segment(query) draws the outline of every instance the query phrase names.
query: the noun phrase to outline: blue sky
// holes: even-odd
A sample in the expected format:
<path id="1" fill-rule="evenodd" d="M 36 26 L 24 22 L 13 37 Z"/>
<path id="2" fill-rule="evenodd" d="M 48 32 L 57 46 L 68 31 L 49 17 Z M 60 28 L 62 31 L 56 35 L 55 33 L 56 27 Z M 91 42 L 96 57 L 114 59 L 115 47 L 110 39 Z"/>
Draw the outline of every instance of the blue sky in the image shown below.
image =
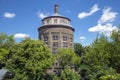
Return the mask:
<path id="1" fill-rule="evenodd" d="M 117 30 L 118 26 L 120 23 L 120 0 L 97 0 L 0 0 L 0 32 L 3 32 L 8 34 L 9 35 L 14 35 L 15 40 L 18 41 L 19 41 L 26 37 L 30 37 L 33 39 L 38 39 L 38 33 L 37 29 L 41 26 L 41 19 L 45 17 L 45 16 L 49 16 L 53 14 L 54 14 L 54 5 L 57 4 L 59 5 L 59 14 L 67 17 L 71 19 L 71 23 L 74 28 L 75 28 L 74 37 L 74 42 L 78 42 L 85 46 L 91 44 L 94 39 L 95 39 L 97 34 L 99 34 L 103 33 L 107 36 L 110 36 L 112 30 Z"/>

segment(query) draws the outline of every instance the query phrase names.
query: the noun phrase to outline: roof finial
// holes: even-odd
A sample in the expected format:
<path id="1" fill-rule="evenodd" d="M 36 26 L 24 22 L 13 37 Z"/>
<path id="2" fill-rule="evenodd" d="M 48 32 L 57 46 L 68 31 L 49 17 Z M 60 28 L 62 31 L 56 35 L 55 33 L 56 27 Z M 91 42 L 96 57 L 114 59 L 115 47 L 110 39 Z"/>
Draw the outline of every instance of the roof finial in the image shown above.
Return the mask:
<path id="1" fill-rule="evenodd" d="M 58 13 L 58 5 L 56 4 L 55 3 L 54 10 L 55 8 L 54 13 Z"/>

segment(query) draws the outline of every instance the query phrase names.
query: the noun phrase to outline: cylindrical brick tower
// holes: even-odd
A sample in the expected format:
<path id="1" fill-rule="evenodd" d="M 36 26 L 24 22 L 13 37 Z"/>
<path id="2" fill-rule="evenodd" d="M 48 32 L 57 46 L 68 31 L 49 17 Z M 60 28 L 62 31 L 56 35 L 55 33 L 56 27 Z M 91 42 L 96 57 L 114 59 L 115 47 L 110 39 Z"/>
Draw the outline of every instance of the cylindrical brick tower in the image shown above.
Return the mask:
<path id="1" fill-rule="evenodd" d="M 54 14 L 52 16 L 46 17 L 42 19 L 42 27 L 41 25 L 38 29 L 39 35 L 39 39 L 42 40 L 48 45 L 54 55 L 56 53 L 58 48 L 74 48 L 74 29 L 71 25 L 71 20 L 69 18 L 59 15 L 58 10 L 58 5 L 55 5 L 54 10 Z"/>

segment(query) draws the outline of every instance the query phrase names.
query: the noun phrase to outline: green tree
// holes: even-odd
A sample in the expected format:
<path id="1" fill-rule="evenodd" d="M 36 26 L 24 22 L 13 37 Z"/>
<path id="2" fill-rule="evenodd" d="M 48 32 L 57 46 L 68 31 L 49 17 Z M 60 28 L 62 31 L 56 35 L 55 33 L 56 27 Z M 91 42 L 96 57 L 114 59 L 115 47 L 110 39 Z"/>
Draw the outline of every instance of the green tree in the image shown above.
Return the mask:
<path id="1" fill-rule="evenodd" d="M 80 57 L 75 54 L 74 51 L 75 50 L 69 49 L 59 49 L 58 52 L 58 61 L 61 67 L 62 65 L 63 68 L 68 65 L 70 66 L 74 66 L 77 67 L 80 63 Z"/>
<path id="2" fill-rule="evenodd" d="M 75 53 L 80 56 L 84 53 L 84 47 L 79 43 L 75 43 L 74 46 Z"/>
<path id="3" fill-rule="evenodd" d="M 4 33 L 0 33 L 0 47 L 4 48 L 5 49 L 10 50 L 10 48 L 14 46 L 15 42 L 14 38 L 12 37 L 14 36 L 8 36 L 8 35 Z"/>
<path id="4" fill-rule="evenodd" d="M 60 79 L 63 80 L 81 80 L 80 75 L 75 71 L 69 68 L 71 67 L 67 66 L 65 68 L 61 73 Z"/>
<path id="5" fill-rule="evenodd" d="M 101 75 L 100 80 L 120 80 L 120 74 L 117 73 L 114 69 L 110 68 L 109 69 L 108 71 L 104 71 L 105 76 L 104 74 L 102 77 Z"/>
<path id="6" fill-rule="evenodd" d="M 13 36 L 8 36 L 8 35 L 4 33 L 0 33 L 0 68 L 3 68 L 5 65 L 6 60 L 9 58 L 9 53 L 11 49 L 15 44 L 15 42 Z"/>
<path id="7" fill-rule="evenodd" d="M 18 44 L 13 47 L 15 48 L 11 50 L 12 55 L 13 54 L 10 58 L 10 59 L 7 60 L 6 65 L 6 69 L 14 73 L 15 73 L 15 75 L 14 79 L 11 80 L 43 80 L 45 78 L 46 68 L 50 68 L 52 64 L 52 54 L 51 54 L 49 49 L 42 41 L 36 40 L 26 39 L 24 40 Z"/>
<path id="8" fill-rule="evenodd" d="M 105 73 L 100 71 L 104 71 L 108 69 L 110 67 L 108 67 L 110 55 L 109 54 L 109 48 L 108 44 L 109 46 L 109 42 L 107 38 L 108 37 L 106 37 L 103 35 L 102 34 L 99 38 L 95 38 L 97 39 L 91 44 L 93 45 L 89 46 L 88 50 L 87 50 L 85 55 L 80 59 L 82 59 L 81 68 L 81 75 L 83 78 L 87 77 L 91 77 L 92 79 L 90 80 L 94 79 L 92 80 L 96 80 L 96 79 L 98 76 L 104 74 L 102 73 Z"/>
<path id="9" fill-rule="evenodd" d="M 110 49 L 111 53 L 109 54 L 111 55 L 109 61 L 110 59 L 110 66 L 116 69 L 118 69 L 120 66 L 120 26 L 119 29 L 117 31 L 113 31 L 112 35 L 111 36 L 111 41 L 112 39 L 111 43 L 111 47 L 113 48 Z M 120 71 L 119 72 L 120 74 Z"/>

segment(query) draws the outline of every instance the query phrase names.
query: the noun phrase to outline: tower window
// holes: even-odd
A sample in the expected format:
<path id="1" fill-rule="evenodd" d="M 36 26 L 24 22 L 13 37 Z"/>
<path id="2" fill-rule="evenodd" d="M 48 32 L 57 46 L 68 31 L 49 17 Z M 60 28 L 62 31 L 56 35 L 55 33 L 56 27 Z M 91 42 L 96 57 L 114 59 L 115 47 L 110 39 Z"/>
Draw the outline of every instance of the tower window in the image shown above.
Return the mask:
<path id="1" fill-rule="evenodd" d="M 44 41 L 48 41 L 48 36 L 44 36 Z"/>
<path id="2" fill-rule="evenodd" d="M 63 42 L 63 47 L 67 47 L 69 45 L 65 42 Z"/>
<path id="3" fill-rule="evenodd" d="M 48 41 L 48 38 L 49 34 L 48 33 L 44 33 L 43 35 L 44 41 Z"/>
<path id="4" fill-rule="evenodd" d="M 52 40 L 58 40 L 59 38 L 59 34 L 61 33 L 57 32 L 51 32 L 52 36 Z"/>
<path id="5" fill-rule="evenodd" d="M 54 19 L 54 23 L 57 23 L 57 19 Z"/>
<path id="6" fill-rule="evenodd" d="M 53 42 L 53 47 L 58 47 L 58 42 Z"/>
<path id="7" fill-rule="evenodd" d="M 53 40 L 58 40 L 58 36 L 53 36 Z"/>
<path id="8" fill-rule="evenodd" d="M 65 34 L 63 37 L 63 41 L 67 41 L 67 36 Z"/>
<path id="9" fill-rule="evenodd" d="M 57 53 L 57 48 L 52 48 L 52 53 Z"/>
<path id="10" fill-rule="evenodd" d="M 73 42 L 73 38 L 71 36 L 70 41 Z"/>
<path id="11" fill-rule="evenodd" d="M 70 45 L 71 49 L 73 45 L 72 44 L 71 42 Z"/>

